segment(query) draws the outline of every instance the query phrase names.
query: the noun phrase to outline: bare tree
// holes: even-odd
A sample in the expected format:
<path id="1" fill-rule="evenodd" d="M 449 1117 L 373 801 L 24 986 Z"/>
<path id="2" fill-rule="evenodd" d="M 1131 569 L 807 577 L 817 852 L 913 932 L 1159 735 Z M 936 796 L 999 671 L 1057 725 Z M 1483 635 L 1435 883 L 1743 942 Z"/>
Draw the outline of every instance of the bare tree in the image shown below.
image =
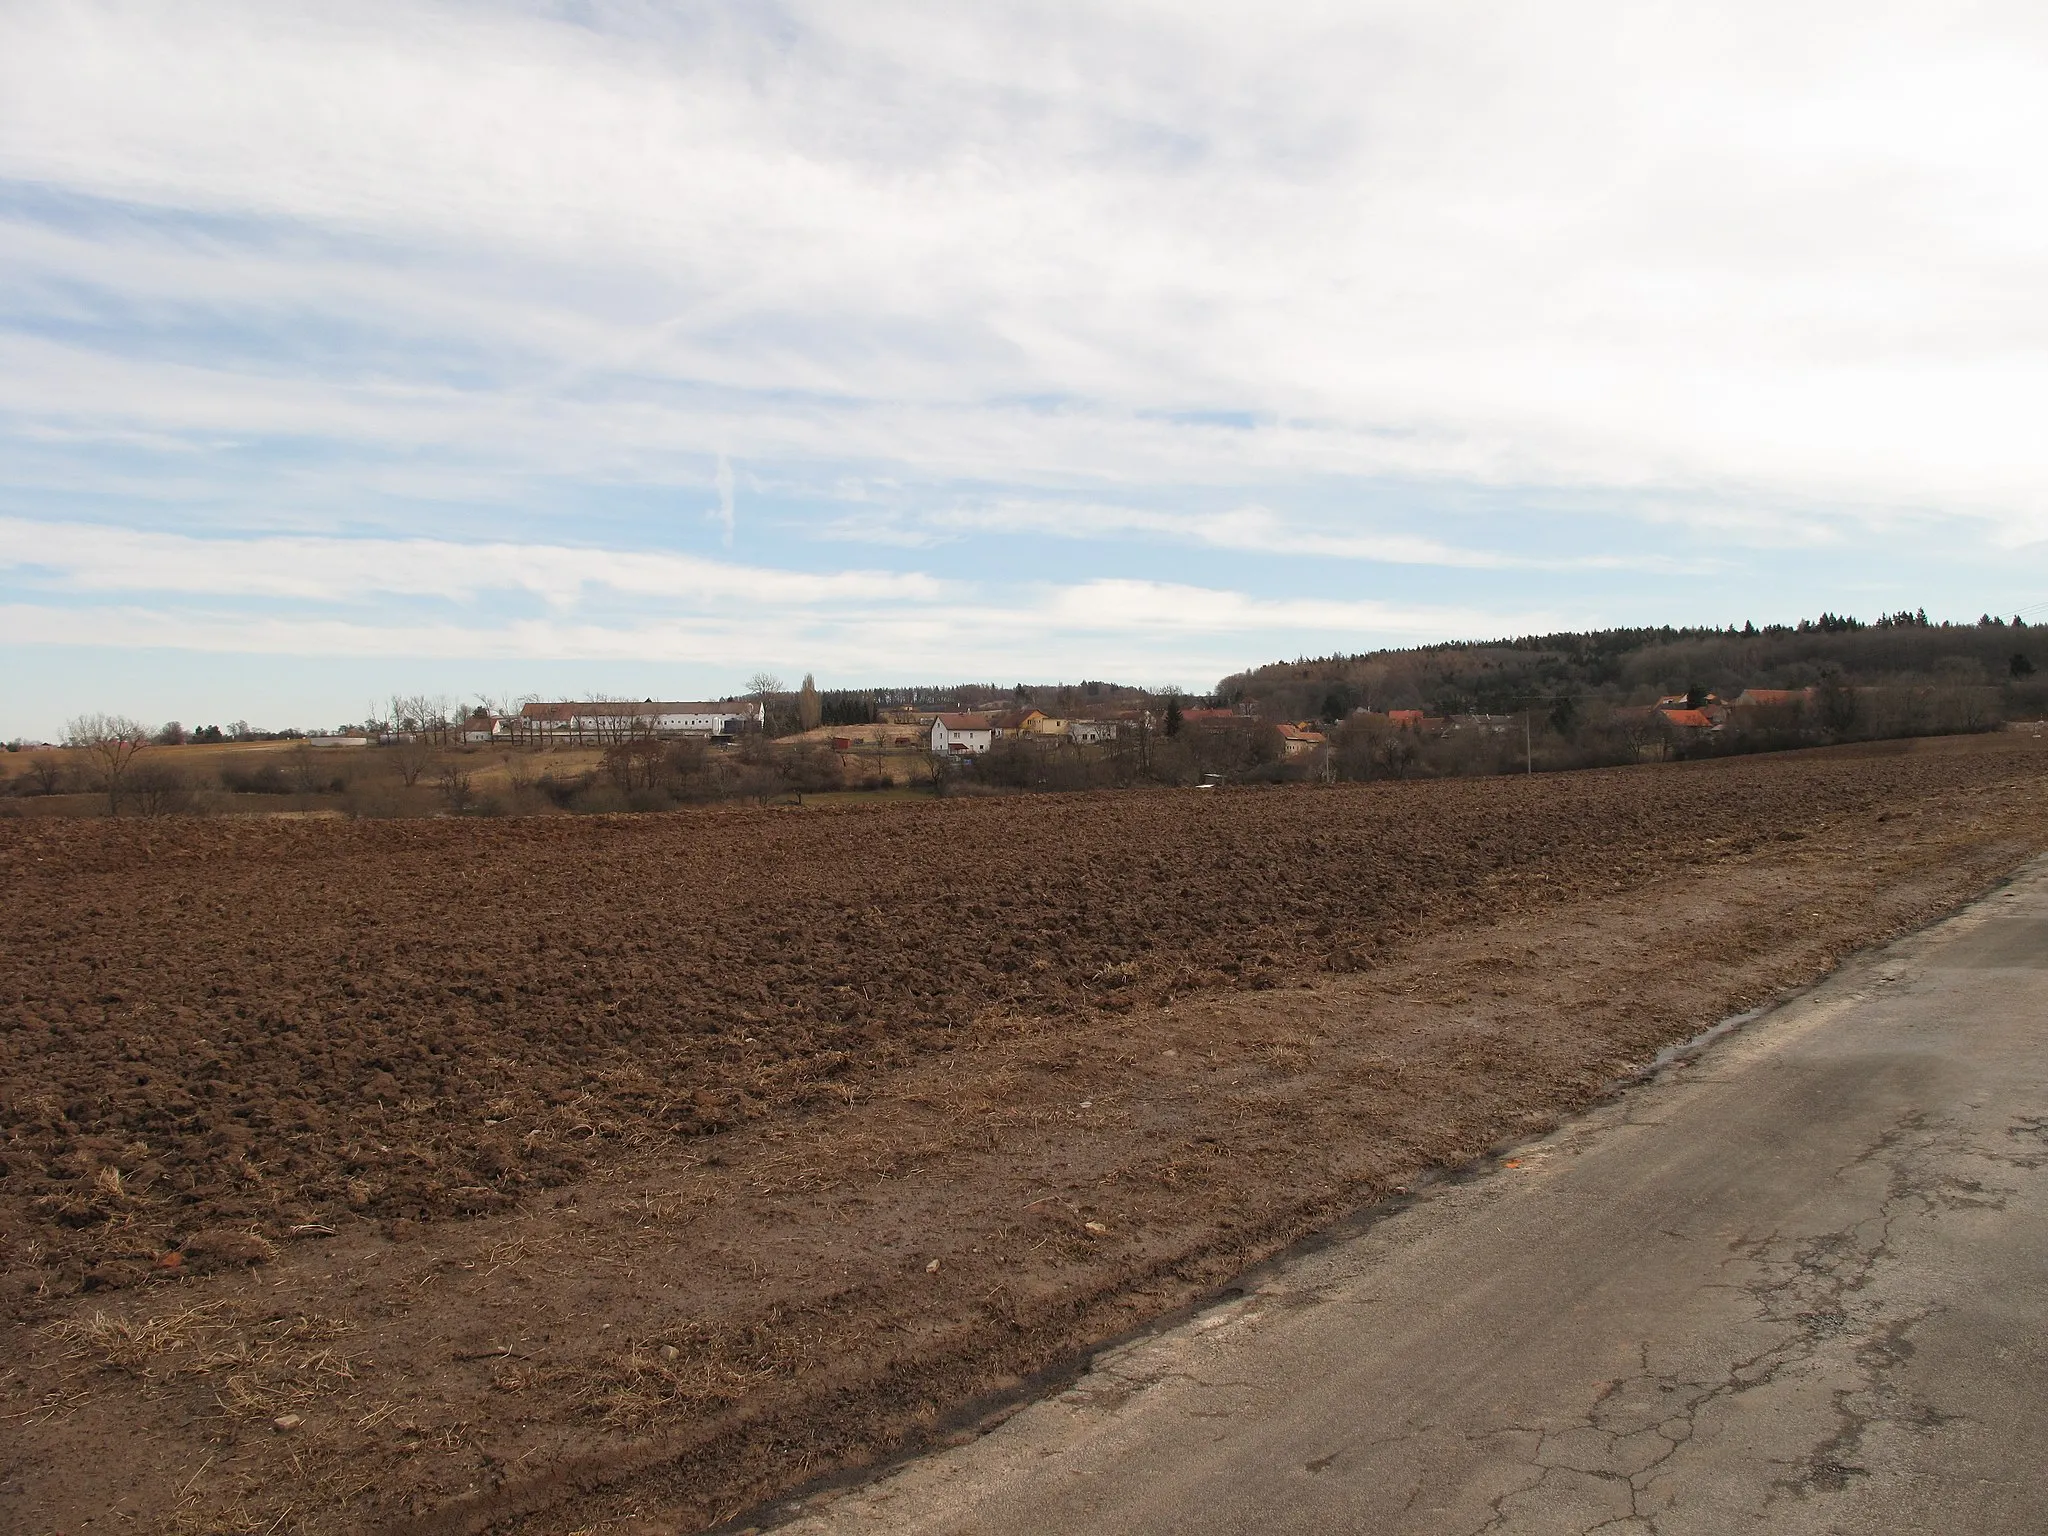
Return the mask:
<path id="1" fill-rule="evenodd" d="M 1653 720 L 1653 711 L 1642 709 L 1617 711 L 1613 718 L 1614 731 L 1628 748 L 1631 762 L 1640 762 L 1644 749 L 1658 739 L 1660 716 Z"/>
<path id="2" fill-rule="evenodd" d="M 653 734 L 654 719 L 639 703 L 609 694 L 591 694 L 586 707 L 590 731 L 598 744 L 607 747 L 631 741 Z"/>
<path id="3" fill-rule="evenodd" d="M 392 758 L 404 786 L 410 788 L 415 786 L 432 761 L 432 746 L 422 735 L 399 735 L 392 749 Z"/>
<path id="4" fill-rule="evenodd" d="M 294 788 L 300 796 L 310 795 L 321 787 L 323 765 L 317 761 L 314 750 L 302 741 L 286 757 L 286 768 Z"/>
<path id="5" fill-rule="evenodd" d="M 528 718 L 524 713 L 526 706 L 543 702 L 541 695 L 529 693 L 507 700 L 504 712 L 507 717 L 510 737 L 514 743 L 530 748 L 540 745 L 539 722 Z"/>
<path id="6" fill-rule="evenodd" d="M 947 755 L 939 752 L 928 752 L 920 755 L 917 761 L 918 775 L 935 794 L 944 795 L 954 769 Z"/>
<path id="7" fill-rule="evenodd" d="M 456 706 L 447 696 L 413 695 L 394 695 L 390 701 L 391 729 L 394 734 L 421 736 L 436 742 L 444 740 L 449 732 Z"/>
<path id="8" fill-rule="evenodd" d="M 44 752 L 33 755 L 30 760 L 29 775 L 44 796 L 56 794 L 69 776 L 68 765 L 53 753 Z"/>
<path id="9" fill-rule="evenodd" d="M 655 789 L 669 763 L 670 753 L 668 745 L 649 736 L 616 743 L 607 748 L 602 759 L 602 769 L 624 793 Z"/>
<path id="10" fill-rule="evenodd" d="M 769 720 L 771 701 L 785 691 L 784 679 L 770 671 L 762 670 L 750 676 L 746 685 L 748 696 L 756 701 L 758 713 L 758 724 L 764 734 L 772 734 Z"/>
<path id="11" fill-rule="evenodd" d="M 97 767 L 101 784 L 108 797 L 110 815 L 117 815 L 128 776 L 136 758 L 150 743 L 151 734 L 147 727 L 128 717 L 103 714 L 92 714 L 75 718 L 67 725 L 67 744 L 83 750 Z"/>

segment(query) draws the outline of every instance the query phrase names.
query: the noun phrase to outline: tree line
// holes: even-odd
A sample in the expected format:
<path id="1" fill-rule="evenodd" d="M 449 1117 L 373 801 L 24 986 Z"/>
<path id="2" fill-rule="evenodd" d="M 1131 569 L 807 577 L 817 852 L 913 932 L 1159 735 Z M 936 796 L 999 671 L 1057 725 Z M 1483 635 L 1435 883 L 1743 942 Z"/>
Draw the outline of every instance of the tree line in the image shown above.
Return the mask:
<path id="1" fill-rule="evenodd" d="M 1624 707 L 1683 693 L 1731 700 L 1746 690 L 1861 689 L 1990 690 L 2005 717 L 2038 716 L 2048 705 L 2041 668 L 2048 665 L 2048 629 L 1986 615 L 1974 624 L 1931 623 L 1922 612 L 1900 612 L 1869 622 L 1830 613 L 1794 624 L 1715 629 L 1645 628 L 1563 633 L 1483 642 L 1463 642 L 1271 663 L 1222 679 L 1218 695 L 1271 719 L 1340 721 L 1359 710 L 1419 709 L 1432 716 L 1516 713 L 1536 708 L 1588 715 L 1601 706 Z"/>

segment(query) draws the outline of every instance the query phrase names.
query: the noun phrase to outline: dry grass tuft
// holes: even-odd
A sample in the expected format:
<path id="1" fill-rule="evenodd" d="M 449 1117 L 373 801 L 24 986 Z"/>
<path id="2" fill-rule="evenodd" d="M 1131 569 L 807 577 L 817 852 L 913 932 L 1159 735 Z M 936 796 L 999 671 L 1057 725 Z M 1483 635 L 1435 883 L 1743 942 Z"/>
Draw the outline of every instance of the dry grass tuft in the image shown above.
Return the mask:
<path id="1" fill-rule="evenodd" d="M 687 1341 L 686 1347 L 655 1342 L 635 1346 L 607 1361 L 584 1385 L 577 1406 L 610 1430 L 633 1431 L 678 1415 L 730 1406 L 743 1398 L 751 1387 L 779 1372 L 776 1362 L 748 1362 L 758 1367 L 750 1370 L 720 1356 L 723 1352 L 700 1338 Z"/>
<path id="2" fill-rule="evenodd" d="M 112 1369 L 157 1389 L 179 1379 L 215 1382 L 215 1397 L 222 1411 L 233 1417 L 274 1416 L 288 1407 L 301 1406 L 354 1381 L 359 1359 L 331 1346 L 356 1328 L 346 1320 L 302 1314 L 248 1325 L 228 1312 L 226 1302 L 212 1302 L 158 1316 L 130 1319 L 102 1311 L 49 1324 L 45 1331 L 68 1346 L 66 1357 L 84 1369 Z"/>
<path id="3" fill-rule="evenodd" d="M 200 1349 L 234 1328 L 232 1323 L 219 1320 L 226 1303 L 213 1301 L 166 1315 L 129 1320 L 99 1310 L 83 1318 L 57 1320 L 43 1330 L 68 1346 L 67 1359 L 118 1370 L 145 1380 L 157 1379 L 156 1367 L 169 1356 Z"/>

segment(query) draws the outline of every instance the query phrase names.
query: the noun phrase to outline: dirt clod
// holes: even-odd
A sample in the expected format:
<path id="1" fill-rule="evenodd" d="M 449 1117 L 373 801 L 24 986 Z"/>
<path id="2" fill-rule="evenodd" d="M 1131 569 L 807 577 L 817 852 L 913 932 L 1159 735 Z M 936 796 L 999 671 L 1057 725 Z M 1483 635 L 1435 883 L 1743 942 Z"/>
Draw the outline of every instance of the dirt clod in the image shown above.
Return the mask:
<path id="1" fill-rule="evenodd" d="M 200 1231 L 185 1239 L 181 1251 L 185 1267 L 189 1269 L 217 1268 L 268 1264 L 276 1258 L 277 1249 L 264 1238 L 248 1232 L 215 1228 Z"/>

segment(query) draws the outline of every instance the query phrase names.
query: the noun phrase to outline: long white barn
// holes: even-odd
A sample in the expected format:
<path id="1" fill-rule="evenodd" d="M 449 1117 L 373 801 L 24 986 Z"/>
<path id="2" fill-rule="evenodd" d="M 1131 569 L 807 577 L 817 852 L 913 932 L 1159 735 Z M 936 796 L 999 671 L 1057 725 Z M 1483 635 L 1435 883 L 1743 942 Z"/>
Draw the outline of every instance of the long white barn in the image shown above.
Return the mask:
<path id="1" fill-rule="evenodd" d="M 721 736 L 760 722 L 760 704 L 754 699 L 698 702 L 615 701 L 527 703 L 511 726 L 519 733 L 546 736 L 562 735 L 609 740 L 638 736 Z"/>

